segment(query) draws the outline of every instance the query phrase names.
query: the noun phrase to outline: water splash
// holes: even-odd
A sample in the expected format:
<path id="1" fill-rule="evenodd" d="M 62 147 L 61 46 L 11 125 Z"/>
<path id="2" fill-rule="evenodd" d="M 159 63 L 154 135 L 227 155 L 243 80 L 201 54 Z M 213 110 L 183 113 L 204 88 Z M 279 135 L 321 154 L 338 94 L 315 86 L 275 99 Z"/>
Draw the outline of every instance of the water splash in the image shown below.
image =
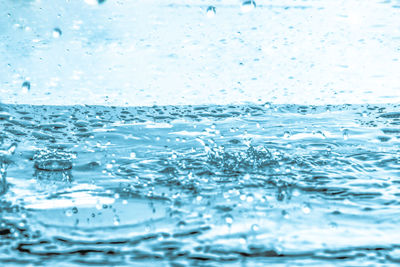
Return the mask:
<path id="1" fill-rule="evenodd" d="M 35 155 L 33 159 L 35 163 L 34 165 L 36 169 L 46 171 L 61 171 L 68 170 L 72 168 L 72 159 L 77 158 L 74 154 L 59 150 L 55 149 L 50 150 L 46 149 L 40 151 Z"/>

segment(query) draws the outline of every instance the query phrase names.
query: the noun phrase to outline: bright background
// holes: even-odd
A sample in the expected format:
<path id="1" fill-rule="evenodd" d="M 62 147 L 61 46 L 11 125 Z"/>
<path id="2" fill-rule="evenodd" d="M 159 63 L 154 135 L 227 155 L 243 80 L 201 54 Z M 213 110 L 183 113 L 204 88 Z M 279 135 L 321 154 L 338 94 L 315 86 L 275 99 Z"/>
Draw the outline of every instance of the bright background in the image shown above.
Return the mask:
<path id="1" fill-rule="evenodd" d="M 343 1 L 331 0 L 318 1 L 258 0 L 256 8 L 241 7 L 241 2 L 236 0 L 218 1 L 136 0 L 109 0 L 99 5 L 95 0 L 47 0 L 25 1 L 0 0 L 0 102 L 12 103 L 72 105 L 79 104 L 124 105 L 155 105 L 254 103 L 334 104 L 347 103 L 400 103 L 400 1 L 350 0 Z M 217 14 L 207 13 L 207 7 L 214 6 Z M 30 81 L 30 88 L 21 86 L 25 81 Z"/>

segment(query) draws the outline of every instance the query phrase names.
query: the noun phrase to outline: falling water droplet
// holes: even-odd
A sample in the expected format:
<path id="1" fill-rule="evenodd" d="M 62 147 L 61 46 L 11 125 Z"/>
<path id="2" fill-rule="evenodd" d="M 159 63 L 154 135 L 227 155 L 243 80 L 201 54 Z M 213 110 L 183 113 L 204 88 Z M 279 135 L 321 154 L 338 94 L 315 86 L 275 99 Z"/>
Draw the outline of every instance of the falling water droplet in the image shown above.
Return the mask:
<path id="1" fill-rule="evenodd" d="M 62 31 L 58 28 L 54 28 L 53 31 L 52 35 L 54 38 L 58 38 L 62 35 Z"/>
<path id="2" fill-rule="evenodd" d="M 216 8 L 214 6 L 210 6 L 207 8 L 206 15 L 207 13 L 207 17 L 211 18 L 215 16 L 216 12 Z"/>
<path id="3" fill-rule="evenodd" d="M 28 93 L 31 87 L 31 85 L 29 81 L 24 81 L 22 85 L 22 93 Z"/>
<path id="4" fill-rule="evenodd" d="M 242 13 L 243 12 L 249 12 L 253 10 L 256 6 L 256 4 L 254 0 L 250 0 L 248 1 L 244 1 L 241 6 Z"/>

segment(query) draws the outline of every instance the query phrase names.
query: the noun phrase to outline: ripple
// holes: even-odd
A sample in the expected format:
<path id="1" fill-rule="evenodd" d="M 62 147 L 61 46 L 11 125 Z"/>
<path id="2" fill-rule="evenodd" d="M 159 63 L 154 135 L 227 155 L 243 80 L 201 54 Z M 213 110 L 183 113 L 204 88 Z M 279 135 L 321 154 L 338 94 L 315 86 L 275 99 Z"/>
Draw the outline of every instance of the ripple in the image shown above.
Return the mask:
<path id="1" fill-rule="evenodd" d="M 57 150 L 44 150 L 37 153 L 34 157 L 34 165 L 38 170 L 49 171 L 61 171 L 68 170 L 72 168 L 72 159 L 75 158 L 75 155 L 71 153 L 66 152 Z"/>

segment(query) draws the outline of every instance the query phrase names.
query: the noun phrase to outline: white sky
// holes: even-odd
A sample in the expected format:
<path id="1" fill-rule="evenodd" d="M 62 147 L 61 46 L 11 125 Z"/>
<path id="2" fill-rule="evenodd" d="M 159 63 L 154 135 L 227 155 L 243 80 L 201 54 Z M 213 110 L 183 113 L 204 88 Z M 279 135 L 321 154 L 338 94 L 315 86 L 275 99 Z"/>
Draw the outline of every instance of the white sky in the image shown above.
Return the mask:
<path id="1" fill-rule="evenodd" d="M 244 13 L 239 1 L 170 1 L 166 0 L 108 1 L 98 6 L 91 0 L 60 0 L 22 1 L 0 0 L 0 101 L 4 103 L 52 104 L 65 105 L 84 104 L 131 105 L 227 104 L 231 103 L 262 102 L 307 104 L 374 103 L 400 103 L 400 7 L 400 1 L 331 0 L 317 1 L 263 1 L 259 0 L 255 9 Z M 216 16 L 208 16 L 206 11 L 209 4 L 215 6 Z M 29 91 L 20 87 L 25 80 L 30 80 L 31 86 Z M 58 34 L 55 28 L 61 29 L 62 35 Z"/>

